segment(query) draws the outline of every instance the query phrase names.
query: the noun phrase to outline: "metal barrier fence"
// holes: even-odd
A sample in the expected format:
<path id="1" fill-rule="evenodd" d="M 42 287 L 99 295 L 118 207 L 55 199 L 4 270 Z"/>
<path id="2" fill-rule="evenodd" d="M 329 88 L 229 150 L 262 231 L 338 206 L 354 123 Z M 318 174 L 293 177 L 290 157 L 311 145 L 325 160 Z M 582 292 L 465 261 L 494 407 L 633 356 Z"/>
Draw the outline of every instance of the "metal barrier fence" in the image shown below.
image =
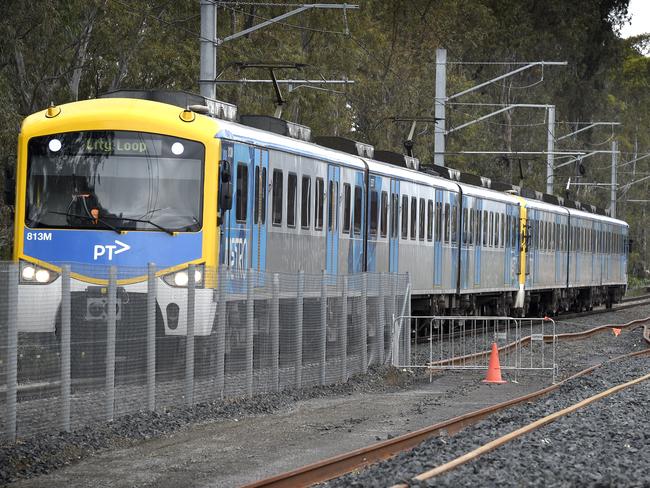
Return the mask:
<path id="1" fill-rule="evenodd" d="M 407 308 L 408 276 L 384 273 L 341 276 L 270 273 L 235 270 L 230 268 L 208 269 L 192 266 L 184 273 L 163 276 L 154 268 L 103 268 L 75 265 L 62 267 L 61 275 L 49 270 L 47 274 L 13 263 L 0 262 L 0 434 L 10 441 L 39 432 L 66 431 L 144 409 L 155 410 L 265 392 L 344 381 L 352 374 L 366 371 L 369 365 L 386 363 L 393 354 L 390 325 L 392 316 Z M 79 279 L 80 275 L 107 278 L 109 283 L 93 285 Z M 397 352 L 398 358 L 406 358 L 405 343 Z"/>
<path id="2" fill-rule="evenodd" d="M 393 366 L 407 368 L 449 369 L 460 370 L 487 370 L 492 344 L 497 344 L 501 369 L 514 371 L 514 381 L 517 381 L 519 371 L 533 371 L 538 370 L 551 372 L 553 383 L 556 376 L 556 346 L 557 342 L 555 322 L 549 318 L 526 318 L 463 316 L 418 316 L 404 315 L 393 318 L 394 347 L 400 347 L 406 350 L 406 362 L 393 361 Z M 410 347 L 404 348 L 403 343 L 405 339 L 403 331 L 410 329 L 414 331 L 409 337 Z M 410 326 L 400 325 L 410 323 Z"/>

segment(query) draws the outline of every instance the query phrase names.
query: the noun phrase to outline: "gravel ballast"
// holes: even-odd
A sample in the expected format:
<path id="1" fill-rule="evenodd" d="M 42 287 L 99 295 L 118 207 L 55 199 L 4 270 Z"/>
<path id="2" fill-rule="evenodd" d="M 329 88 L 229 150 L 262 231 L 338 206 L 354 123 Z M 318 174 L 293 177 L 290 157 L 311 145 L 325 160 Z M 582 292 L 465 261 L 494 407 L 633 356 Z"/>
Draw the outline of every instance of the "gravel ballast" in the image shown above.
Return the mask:
<path id="1" fill-rule="evenodd" d="M 650 477 L 650 460 L 647 456 L 647 450 L 650 445 L 650 433 L 648 429 L 647 400 L 650 390 L 650 382 L 646 381 L 599 401 L 525 436 L 519 438 L 449 473 L 425 482 L 416 483 L 408 481 L 414 476 L 456 458 L 516 429 L 602 391 L 650 372 L 650 358 L 645 356 L 606 364 L 587 376 L 571 380 L 552 393 L 539 400 L 510 408 L 464 430 L 453 437 L 443 436 L 431 439 L 412 450 L 353 475 L 348 475 L 326 483 L 328 488 L 341 487 L 389 486 L 399 482 L 408 482 L 413 486 L 646 486 Z"/>

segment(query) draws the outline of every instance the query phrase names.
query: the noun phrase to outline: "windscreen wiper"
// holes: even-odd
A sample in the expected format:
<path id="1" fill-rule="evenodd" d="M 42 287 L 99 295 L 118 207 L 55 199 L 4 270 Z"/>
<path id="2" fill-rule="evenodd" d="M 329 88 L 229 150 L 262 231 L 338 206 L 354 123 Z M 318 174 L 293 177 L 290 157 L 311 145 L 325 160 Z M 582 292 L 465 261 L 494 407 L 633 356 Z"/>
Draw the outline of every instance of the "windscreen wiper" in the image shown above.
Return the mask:
<path id="1" fill-rule="evenodd" d="M 117 228 L 111 224 L 99 217 L 96 218 L 89 215 L 74 214 L 67 212 L 48 211 L 48 213 L 63 215 L 67 217 L 72 217 L 79 218 L 91 221 L 96 221 L 107 227 L 117 233 L 122 235 L 122 231 Z"/>
<path id="2" fill-rule="evenodd" d="M 135 222 L 147 223 L 165 232 L 170 235 L 174 236 L 175 232 L 170 229 L 164 227 L 150 220 L 146 219 L 137 219 L 124 217 L 120 217 L 114 216 L 116 217 L 104 217 L 111 219 L 116 219 L 128 221 Z"/>

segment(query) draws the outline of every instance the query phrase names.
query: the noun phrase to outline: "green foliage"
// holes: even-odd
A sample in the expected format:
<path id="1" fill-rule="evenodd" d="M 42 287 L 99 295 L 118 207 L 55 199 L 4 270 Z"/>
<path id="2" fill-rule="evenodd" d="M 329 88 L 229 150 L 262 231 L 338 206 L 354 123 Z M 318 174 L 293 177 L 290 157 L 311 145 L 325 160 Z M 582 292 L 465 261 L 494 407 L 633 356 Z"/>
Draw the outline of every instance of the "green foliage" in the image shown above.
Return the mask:
<path id="1" fill-rule="evenodd" d="M 447 93 L 453 94 L 519 66 L 520 61 L 568 61 L 568 67 L 533 68 L 454 101 L 474 103 L 531 103 L 556 105 L 558 136 L 578 129 L 577 121 L 617 120 L 623 124 L 616 132 L 625 161 L 650 150 L 650 60 L 644 56 L 650 45 L 647 35 L 624 41 L 617 34 L 627 15 L 628 0 L 598 0 L 527 2 L 515 0 L 367 0 L 355 11 L 311 10 L 223 45 L 218 49 L 219 78 L 269 78 L 267 70 L 237 70 L 234 63 L 244 61 L 282 61 L 308 64 L 304 71 L 279 71 L 279 78 L 351 78 L 356 84 L 331 88 L 342 93 L 303 87 L 283 87 L 286 118 L 311 126 L 315 135 L 337 134 L 400 152 L 410 124 L 391 122 L 391 116 L 433 116 L 437 47 L 448 48 Z M 198 91 L 200 10 L 196 0 L 7 0 L 0 25 L 0 98 L 5 103 L 0 117 L 0 165 L 13 164 L 19 123 L 25 116 L 50 104 L 92 97 L 102 92 L 122 88 L 161 88 Z M 536 108 L 510 111 L 449 135 L 446 150 L 545 151 L 547 134 L 545 112 Z M 503 162 L 492 156 L 470 156 L 447 155 L 448 165 L 494 178 L 518 182 L 521 163 L 526 186 L 544 190 L 546 156 Z M 287 11 L 287 7 L 229 3 L 218 8 L 218 34 L 223 37 Z M 272 85 L 218 85 L 218 97 L 237 104 L 241 113 L 274 113 Z M 648 198 L 647 184 L 632 185 L 619 203 L 619 215 L 630 221 L 640 263 L 649 262 L 645 225 L 647 204 L 632 204 L 626 200 Z M 560 142 L 557 149 L 609 149 L 610 128 L 596 128 Z M 491 111 L 490 107 L 449 104 L 446 125 L 452 128 Z M 433 125 L 418 124 L 414 151 L 424 164 L 432 163 Z M 588 173 L 583 181 L 609 182 L 609 154 L 585 160 Z M 609 194 L 598 188 L 581 187 L 571 196 L 606 208 Z M 649 157 L 633 167 L 635 174 L 622 170 L 618 180 L 623 184 L 650 170 Z M 8 247 L 9 212 L 1 208 L 0 249 Z M 575 174 L 573 165 L 558 170 L 558 187 Z M 459 61 L 504 61 L 511 64 L 452 64 Z"/>

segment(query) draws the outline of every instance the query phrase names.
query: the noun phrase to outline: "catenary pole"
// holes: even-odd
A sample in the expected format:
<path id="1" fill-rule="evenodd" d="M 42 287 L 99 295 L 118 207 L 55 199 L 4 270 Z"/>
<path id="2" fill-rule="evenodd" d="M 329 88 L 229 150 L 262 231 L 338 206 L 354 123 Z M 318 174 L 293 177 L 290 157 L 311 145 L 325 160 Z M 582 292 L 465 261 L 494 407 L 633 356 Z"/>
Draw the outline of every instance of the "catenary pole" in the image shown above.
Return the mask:
<path id="1" fill-rule="evenodd" d="M 546 194 L 553 194 L 554 176 L 554 154 L 555 136 L 555 105 L 549 105 L 547 109 L 548 119 L 547 124 L 548 128 L 547 133 L 547 163 Z"/>
<path id="2" fill-rule="evenodd" d="M 216 77 L 217 55 L 216 33 L 217 7 L 215 2 L 210 0 L 201 0 L 200 8 L 201 12 L 200 66 L 200 77 L 199 81 L 200 89 L 200 94 L 205 97 L 212 99 L 216 98 L 216 90 L 214 81 Z"/>
<path id="3" fill-rule="evenodd" d="M 445 119 L 446 103 L 446 67 L 447 53 L 446 49 L 440 48 L 436 50 L 436 74 L 434 118 L 435 116 L 434 149 L 434 164 L 440 166 L 445 166 L 444 155 L 445 157 L 445 137 L 446 123 Z"/>
<path id="4" fill-rule="evenodd" d="M 612 143 L 612 154 L 611 183 L 611 194 L 610 215 L 612 218 L 616 218 L 616 202 L 617 170 L 617 163 L 618 155 L 617 142 L 615 139 Z"/>

